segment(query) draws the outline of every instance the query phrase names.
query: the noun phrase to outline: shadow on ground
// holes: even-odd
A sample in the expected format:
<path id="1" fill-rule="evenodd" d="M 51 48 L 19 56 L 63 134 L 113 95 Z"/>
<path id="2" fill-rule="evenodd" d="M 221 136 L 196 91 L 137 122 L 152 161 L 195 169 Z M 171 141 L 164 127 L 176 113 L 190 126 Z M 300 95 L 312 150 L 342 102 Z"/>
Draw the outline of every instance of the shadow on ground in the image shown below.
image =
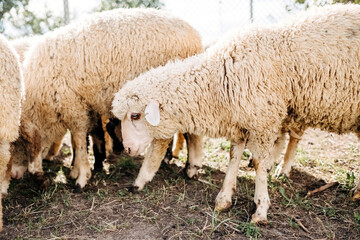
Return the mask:
<path id="1" fill-rule="evenodd" d="M 45 185 L 28 175 L 23 179 L 12 181 L 7 198 L 4 199 L 3 209 L 4 217 L 4 230 L 0 235 L 0 239 L 22 239 L 26 238 L 39 239 L 195 239 L 246 239 L 250 238 L 273 239 L 357 239 L 360 235 L 360 204 L 351 201 L 351 192 L 347 185 L 339 185 L 319 193 L 308 199 L 305 198 L 307 191 L 324 184 L 322 180 L 295 169 L 291 173 L 291 178 L 269 179 L 269 192 L 272 203 L 268 216 L 269 224 L 265 226 L 256 226 L 248 222 L 255 209 L 252 200 L 254 192 L 254 182 L 251 176 L 238 178 L 238 189 L 233 199 L 233 206 L 229 211 L 220 213 L 213 212 L 214 200 L 220 188 L 224 174 L 217 170 L 205 167 L 199 181 L 187 179 L 177 165 L 162 166 L 152 182 L 148 184 L 144 190 L 137 194 L 130 193 L 127 189 L 135 179 L 142 160 L 122 156 L 110 167 L 109 174 L 96 173 L 82 193 L 74 193 L 74 181 L 68 180 L 68 184 L 54 183 L 56 173 L 63 169 L 65 176 L 69 176 L 69 169 L 64 167 L 59 161 L 45 163 L 46 176 L 50 181 Z M 251 171 L 251 169 L 241 169 L 245 171 Z"/>

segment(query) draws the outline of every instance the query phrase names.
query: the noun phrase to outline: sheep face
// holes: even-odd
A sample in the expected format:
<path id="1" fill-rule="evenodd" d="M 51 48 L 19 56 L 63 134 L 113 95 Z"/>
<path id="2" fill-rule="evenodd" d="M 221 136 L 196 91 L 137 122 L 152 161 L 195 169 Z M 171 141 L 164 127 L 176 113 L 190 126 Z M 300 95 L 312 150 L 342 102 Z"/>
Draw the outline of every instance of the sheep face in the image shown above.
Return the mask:
<path id="1" fill-rule="evenodd" d="M 25 119 L 21 119 L 21 122 L 19 134 L 19 138 L 13 143 L 14 145 L 13 154 L 12 152 L 13 163 L 11 172 L 11 176 L 18 179 L 22 177 L 24 173 L 27 169 L 28 164 L 34 160 L 36 156 L 40 155 L 41 147 L 41 138 L 38 130 L 35 125 L 30 122 L 29 120 Z"/>
<path id="2" fill-rule="evenodd" d="M 149 134 L 146 125 L 145 115 L 141 113 L 135 112 L 128 112 L 122 122 L 122 132 L 123 144 L 126 152 L 131 156 L 135 156 L 143 153 L 152 140 L 152 138 Z"/>
<path id="3" fill-rule="evenodd" d="M 134 156 L 143 153 L 148 146 L 154 138 L 154 127 L 158 126 L 160 122 L 160 112 L 159 103 L 153 99 L 146 107 L 144 112 L 132 111 L 128 111 L 122 121 L 122 133 L 123 143 L 125 150 L 129 155 Z"/>

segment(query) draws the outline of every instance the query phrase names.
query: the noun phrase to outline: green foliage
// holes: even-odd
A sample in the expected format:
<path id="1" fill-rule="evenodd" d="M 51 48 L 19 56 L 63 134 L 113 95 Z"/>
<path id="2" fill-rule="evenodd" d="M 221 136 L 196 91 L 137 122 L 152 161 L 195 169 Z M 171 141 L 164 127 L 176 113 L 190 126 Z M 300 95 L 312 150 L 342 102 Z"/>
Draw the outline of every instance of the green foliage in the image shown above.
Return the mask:
<path id="1" fill-rule="evenodd" d="M 9 12 L 14 8 L 16 8 L 22 6 L 27 6 L 29 1 L 30 0 L 1 0 L 0 3 L 0 19 L 3 19 L 4 15 Z"/>
<path id="2" fill-rule="evenodd" d="M 40 17 L 33 12 L 29 10 L 28 6 L 29 4 L 29 0 L 2 0 L 0 3 L 0 31 L 2 34 L 5 30 L 4 27 L 4 22 L 7 22 L 11 24 L 13 28 L 17 29 L 21 34 L 18 35 L 23 35 L 42 34 L 48 31 L 50 31 L 60 26 L 64 25 L 64 21 L 62 17 L 58 16 L 54 16 L 52 12 L 49 9 L 45 8 L 44 16 Z"/>
<path id="3" fill-rule="evenodd" d="M 34 34 L 42 34 L 48 31 L 50 31 L 60 26 L 64 25 L 64 21 L 62 17 L 58 17 L 54 16 L 50 10 L 46 10 L 44 17 L 37 17 L 34 13 L 27 9 L 17 9 L 16 14 L 14 15 L 10 15 L 9 20 L 15 28 L 24 31 L 25 35 Z"/>
<path id="4" fill-rule="evenodd" d="M 300 4 L 305 4 L 306 8 L 310 7 L 311 5 L 309 4 L 312 4 L 318 6 L 322 6 L 327 4 L 344 3 L 352 3 L 359 4 L 360 2 L 360 0 L 314 0 L 310 2 L 311 1 L 305 0 L 295 0 L 295 3 Z"/>
<path id="5" fill-rule="evenodd" d="M 294 4 L 287 5 L 286 8 L 288 11 L 292 11 L 294 9 L 301 9 L 305 8 L 306 9 L 312 6 L 323 6 L 328 4 L 345 3 L 349 3 L 360 4 L 360 0 L 310 0 L 294 0 L 293 3 Z"/>
<path id="6" fill-rule="evenodd" d="M 359 224 L 360 226 L 360 213 L 354 212 L 354 219 L 355 223 Z"/>
<path id="7" fill-rule="evenodd" d="M 10 15 L 8 14 L 14 9 L 27 6 L 29 2 L 29 0 L 1 0 L 0 3 L 0 32 L 3 32 L 4 30 L 4 22 L 3 20 L 5 19 L 6 15 Z"/>
<path id="8" fill-rule="evenodd" d="M 247 237 L 251 239 L 259 239 L 257 238 L 261 237 L 261 232 L 260 228 L 255 225 L 256 224 L 245 222 L 241 223 L 240 223 L 237 228 L 245 234 L 246 236 Z"/>
<path id="9" fill-rule="evenodd" d="M 153 8 L 160 9 L 163 5 L 164 4 L 159 1 L 161 0 L 102 0 L 100 8 L 94 10 L 100 12 L 102 11 L 109 10 L 117 8 Z"/>

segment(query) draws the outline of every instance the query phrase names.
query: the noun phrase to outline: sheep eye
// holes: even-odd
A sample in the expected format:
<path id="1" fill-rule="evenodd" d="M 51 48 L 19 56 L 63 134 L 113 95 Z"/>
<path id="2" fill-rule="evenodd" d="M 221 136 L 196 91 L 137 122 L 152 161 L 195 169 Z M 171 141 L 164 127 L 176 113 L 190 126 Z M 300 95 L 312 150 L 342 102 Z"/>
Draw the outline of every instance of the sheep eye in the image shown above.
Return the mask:
<path id="1" fill-rule="evenodd" d="M 139 120 L 140 118 L 140 113 L 131 113 L 131 120 Z"/>

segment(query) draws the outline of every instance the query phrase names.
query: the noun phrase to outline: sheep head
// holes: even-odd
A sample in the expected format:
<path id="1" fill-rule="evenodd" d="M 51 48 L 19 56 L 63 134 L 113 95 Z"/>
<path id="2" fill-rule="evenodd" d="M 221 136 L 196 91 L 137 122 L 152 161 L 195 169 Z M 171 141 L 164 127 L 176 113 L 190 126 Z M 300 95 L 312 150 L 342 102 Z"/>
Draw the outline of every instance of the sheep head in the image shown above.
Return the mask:
<path id="1" fill-rule="evenodd" d="M 19 137 L 13 144 L 14 148 L 12 153 L 13 163 L 11 172 L 11 176 L 18 179 L 22 177 L 27 168 L 28 164 L 34 160 L 37 155 L 41 153 L 41 138 L 37 127 L 33 124 L 27 119 L 22 118 L 21 121 Z"/>

